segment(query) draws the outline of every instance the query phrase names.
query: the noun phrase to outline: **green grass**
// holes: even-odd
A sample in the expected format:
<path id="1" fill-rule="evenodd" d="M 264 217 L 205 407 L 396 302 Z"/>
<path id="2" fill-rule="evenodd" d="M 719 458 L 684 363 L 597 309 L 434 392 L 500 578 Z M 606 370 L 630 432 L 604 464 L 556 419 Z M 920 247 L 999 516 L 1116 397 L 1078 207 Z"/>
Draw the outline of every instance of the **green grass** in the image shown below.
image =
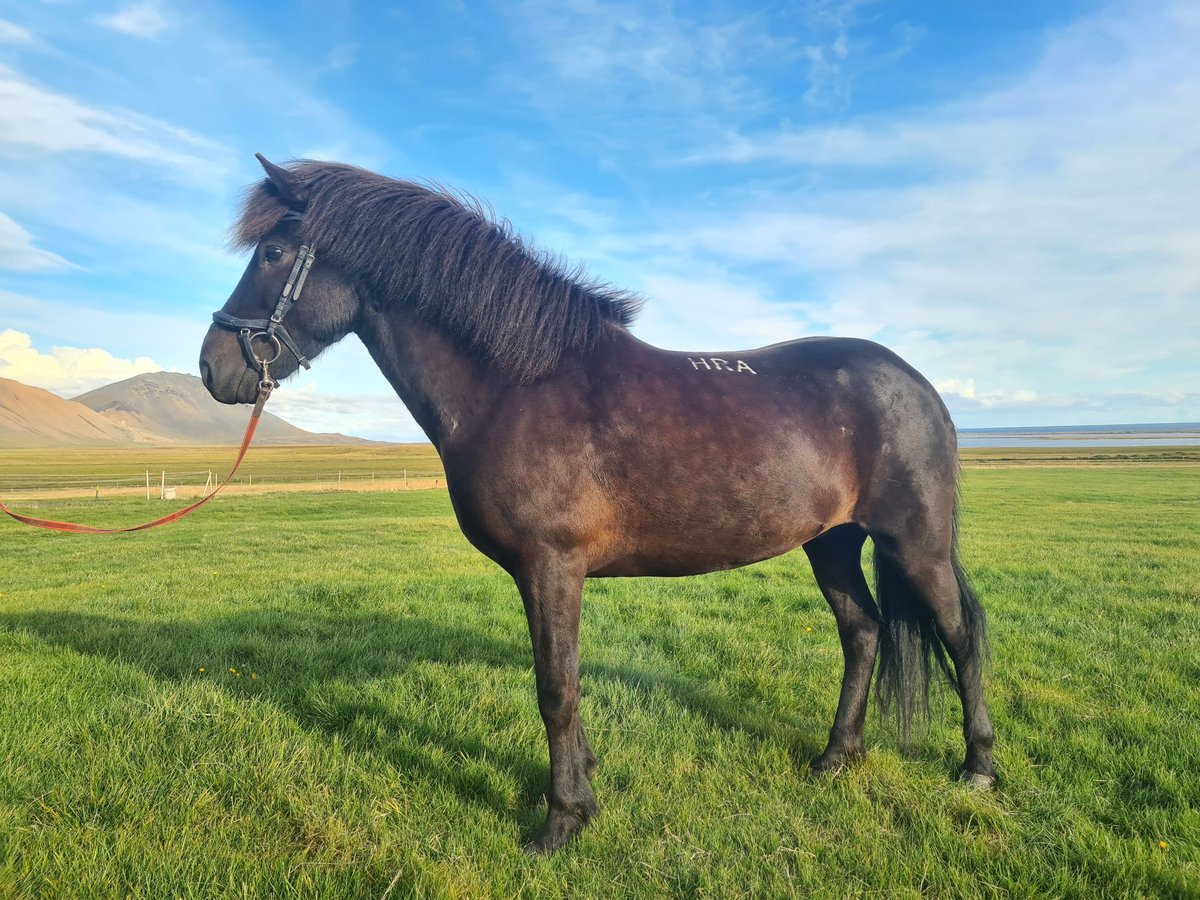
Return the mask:
<path id="1" fill-rule="evenodd" d="M 444 492 L 262 495 L 220 499 L 184 522 L 153 532 L 104 538 L 60 535 L 0 524 L 0 897 L 380 897 L 396 877 L 392 897 L 415 896 L 1200 896 L 1200 474 L 1194 466 L 971 469 L 964 482 L 963 556 L 991 617 L 994 662 L 988 678 L 1002 788 L 975 794 L 952 780 L 963 751 L 956 708 L 941 691 L 928 733 L 902 749 L 890 724 L 870 720 L 866 762 L 838 778 L 811 778 L 804 764 L 824 746 L 842 667 L 835 626 L 800 554 L 701 579 L 591 581 L 584 596 L 582 713 L 601 761 L 594 784 L 603 814 L 572 847 L 550 859 L 526 859 L 518 850 L 540 822 L 548 766 L 521 606 L 510 580 L 461 538 Z M 162 505 L 131 500 L 39 504 L 40 515 L 134 522 Z"/>
<path id="2" fill-rule="evenodd" d="M 970 468 L 1021 465 L 1071 466 L 1080 465 L 1130 466 L 1185 465 L 1200 465 L 1200 446 L 1122 446 L 1100 447 L 1058 447 L 1050 440 L 1045 446 L 1010 448 L 960 448 L 960 457 L 964 466 Z"/>

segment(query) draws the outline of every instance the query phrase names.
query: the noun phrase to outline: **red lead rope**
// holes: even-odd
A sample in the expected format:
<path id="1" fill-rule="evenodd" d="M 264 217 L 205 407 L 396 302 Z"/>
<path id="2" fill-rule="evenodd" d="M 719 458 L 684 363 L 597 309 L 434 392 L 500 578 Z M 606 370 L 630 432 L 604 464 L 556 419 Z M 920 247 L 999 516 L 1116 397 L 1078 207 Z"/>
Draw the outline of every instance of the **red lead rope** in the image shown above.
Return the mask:
<path id="1" fill-rule="evenodd" d="M 228 485 L 245 457 L 259 423 L 263 407 L 271 392 L 270 382 L 265 380 L 259 389 L 259 393 L 233 466 L 227 477 L 213 492 L 184 508 L 152 521 L 136 525 L 118 528 L 99 528 L 81 524 L 48 520 L 25 516 L 13 512 L 0 501 L 0 510 L 12 518 L 28 525 L 64 532 L 91 534 L 111 534 L 138 531 L 153 528 L 179 520 L 207 502 Z"/>

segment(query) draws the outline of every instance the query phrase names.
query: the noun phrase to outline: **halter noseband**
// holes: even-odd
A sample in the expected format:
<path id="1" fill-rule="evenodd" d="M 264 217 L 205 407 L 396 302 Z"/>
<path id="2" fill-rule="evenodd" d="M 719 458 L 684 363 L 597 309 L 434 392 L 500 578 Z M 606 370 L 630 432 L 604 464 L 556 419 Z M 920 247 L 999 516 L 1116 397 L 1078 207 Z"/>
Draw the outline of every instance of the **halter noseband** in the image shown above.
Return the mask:
<path id="1" fill-rule="evenodd" d="M 213 313 L 213 322 L 221 327 L 237 331 L 244 355 L 248 363 L 261 371 L 264 381 L 270 381 L 269 366 L 277 360 L 285 347 L 295 356 L 302 367 L 309 370 L 310 364 L 284 326 L 283 319 L 298 300 L 309 272 L 315 260 L 315 248 L 301 244 L 293 266 L 272 313 L 268 319 L 251 319 L 235 317 L 222 310 Z M 251 343 L 258 337 L 274 344 L 275 352 L 269 359 L 257 356 Z M 302 214 L 292 211 L 285 214 L 280 221 L 301 220 Z"/>

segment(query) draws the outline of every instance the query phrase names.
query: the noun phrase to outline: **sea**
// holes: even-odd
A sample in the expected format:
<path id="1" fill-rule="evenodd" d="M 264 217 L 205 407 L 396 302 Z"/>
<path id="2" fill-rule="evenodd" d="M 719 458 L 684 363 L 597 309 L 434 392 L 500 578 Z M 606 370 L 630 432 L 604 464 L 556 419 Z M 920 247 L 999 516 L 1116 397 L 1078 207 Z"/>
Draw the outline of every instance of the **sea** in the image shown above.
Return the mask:
<path id="1" fill-rule="evenodd" d="M 1058 447 L 1161 447 L 1200 446 L 1200 422 L 1170 423 L 988 428 L 959 428 L 959 446 L 983 448 Z"/>

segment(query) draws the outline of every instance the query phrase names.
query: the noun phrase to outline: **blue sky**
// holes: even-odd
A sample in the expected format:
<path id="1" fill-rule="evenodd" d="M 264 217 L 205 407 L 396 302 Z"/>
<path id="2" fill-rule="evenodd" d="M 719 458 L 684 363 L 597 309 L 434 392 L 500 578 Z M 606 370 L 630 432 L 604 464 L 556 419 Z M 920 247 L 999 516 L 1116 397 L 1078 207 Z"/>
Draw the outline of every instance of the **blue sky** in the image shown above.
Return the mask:
<path id="1" fill-rule="evenodd" d="M 525 0 L 412 4 L 322 3 L 0 2 L 0 373 L 68 396 L 133 373 L 164 368 L 192 372 L 211 311 L 223 303 L 245 264 L 225 246 L 241 189 L 261 175 L 253 156 L 335 158 L 399 177 L 438 181 L 476 194 L 536 244 L 649 298 L 634 333 L 670 349 L 732 350 L 814 333 L 866 336 L 895 348 L 939 386 L 960 426 L 1200 420 L 1200 3 L 1109 3 L 627 2 Z M 303 427 L 410 441 L 422 436 L 355 338 L 348 338 L 278 392 L 271 406 Z"/>

